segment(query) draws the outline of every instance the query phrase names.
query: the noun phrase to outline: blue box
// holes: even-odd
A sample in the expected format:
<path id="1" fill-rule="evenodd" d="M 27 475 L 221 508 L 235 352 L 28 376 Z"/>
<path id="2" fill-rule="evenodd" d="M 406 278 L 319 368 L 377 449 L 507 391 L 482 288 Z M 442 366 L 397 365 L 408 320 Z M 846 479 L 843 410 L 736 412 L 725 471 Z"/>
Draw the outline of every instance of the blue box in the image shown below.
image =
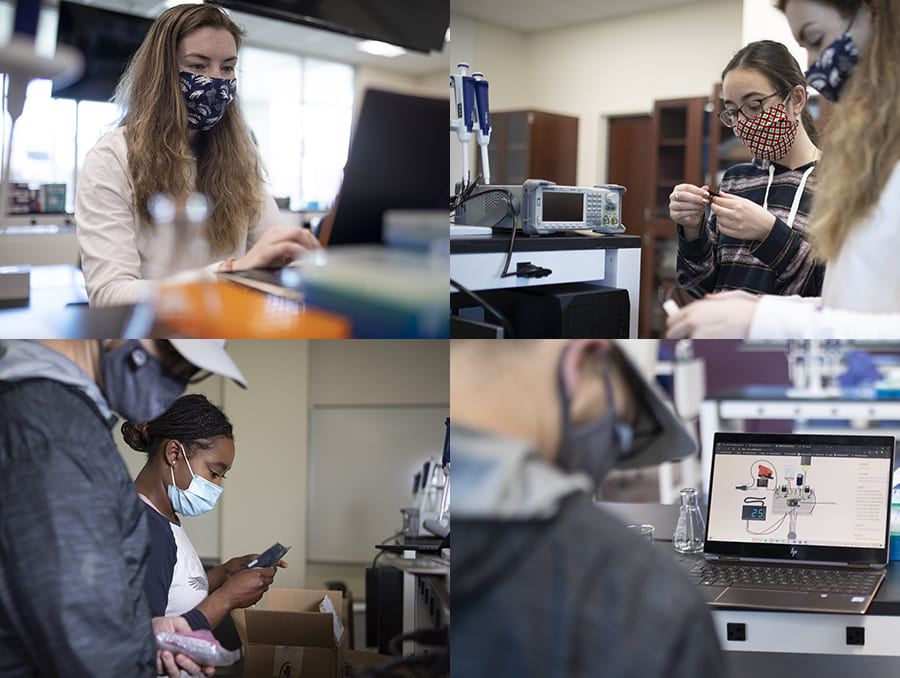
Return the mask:
<path id="1" fill-rule="evenodd" d="M 41 202 L 42 206 L 42 211 L 46 213 L 64 213 L 66 206 L 66 184 L 59 183 L 53 184 L 45 184 L 41 185 L 41 190 L 43 198 Z"/>

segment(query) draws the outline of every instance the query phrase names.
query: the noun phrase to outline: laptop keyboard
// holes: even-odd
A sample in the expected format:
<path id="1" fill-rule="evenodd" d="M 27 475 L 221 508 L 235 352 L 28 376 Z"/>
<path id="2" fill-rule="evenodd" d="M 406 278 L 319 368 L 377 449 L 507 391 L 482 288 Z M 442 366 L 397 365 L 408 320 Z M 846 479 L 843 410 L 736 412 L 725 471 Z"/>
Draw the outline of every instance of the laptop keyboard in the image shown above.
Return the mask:
<path id="1" fill-rule="evenodd" d="M 726 586 L 737 585 L 773 589 L 859 595 L 869 595 L 875 591 L 881 579 L 882 573 L 876 572 L 814 568 L 766 566 L 743 564 L 738 565 L 699 561 L 688 572 L 696 584 L 702 586 Z"/>

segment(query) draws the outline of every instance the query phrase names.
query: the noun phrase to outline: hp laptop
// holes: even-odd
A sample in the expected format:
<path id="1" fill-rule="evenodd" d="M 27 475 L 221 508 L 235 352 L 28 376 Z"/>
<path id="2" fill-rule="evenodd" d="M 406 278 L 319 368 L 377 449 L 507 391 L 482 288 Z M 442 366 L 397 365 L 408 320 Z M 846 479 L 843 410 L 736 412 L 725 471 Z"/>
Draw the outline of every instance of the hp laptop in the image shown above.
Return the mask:
<path id="1" fill-rule="evenodd" d="M 704 552 L 705 560 L 695 563 L 690 573 L 711 606 L 864 614 L 883 579 L 888 558 L 890 505 L 895 442 L 893 436 L 715 433 Z"/>

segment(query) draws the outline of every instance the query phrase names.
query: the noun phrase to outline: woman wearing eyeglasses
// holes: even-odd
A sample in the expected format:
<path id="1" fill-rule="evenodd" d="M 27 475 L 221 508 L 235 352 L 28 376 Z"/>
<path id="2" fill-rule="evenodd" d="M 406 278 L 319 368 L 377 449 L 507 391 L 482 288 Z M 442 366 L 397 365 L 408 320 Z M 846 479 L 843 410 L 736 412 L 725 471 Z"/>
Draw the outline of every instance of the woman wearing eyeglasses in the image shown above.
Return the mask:
<path id="1" fill-rule="evenodd" d="M 810 234 L 817 256 L 828 263 L 821 298 L 809 299 L 727 292 L 691 304 L 667 321 L 667 337 L 718 337 L 774 339 L 818 337 L 869 339 L 900 338 L 900 266 L 897 262 L 900 209 L 900 62 L 897 58 L 897 46 L 900 39 L 900 4 L 895 0 L 778 0 L 777 5 L 785 13 L 796 41 L 808 51 L 807 79 L 823 96 L 837 103 L 831 115 L 819 178 L 820 189 L 810 220 Z"/>
<path id="2" fill-rule="evenodd" d="M 736 53 L 722 73 L 723 108 L 718 116 L 753 153 L 753 161 L 728 168 L 721 182 L 718 195 L 711 194 L 707 186 L 678 184 L 670 196 L 669 209 L 678 231 L 678 284 L 694 297 L 724 290 L 744 290 L 755 293 L 812 296 L 820 294 L 824 270 L 814 259 L 807 237 L 807 220 L 816 183 L 814 172 L 819 154 L 815 124 L 806 105 L 806 81 L 799 66 L 784 44 L 766 40 L 749 44 Z"/>

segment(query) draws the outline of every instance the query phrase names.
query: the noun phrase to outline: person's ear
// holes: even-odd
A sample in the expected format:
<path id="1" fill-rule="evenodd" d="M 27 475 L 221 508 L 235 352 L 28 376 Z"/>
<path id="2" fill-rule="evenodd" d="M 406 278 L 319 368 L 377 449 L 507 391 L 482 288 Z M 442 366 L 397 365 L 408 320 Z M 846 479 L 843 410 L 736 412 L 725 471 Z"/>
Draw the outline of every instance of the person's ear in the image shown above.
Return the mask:
<path id="1" fill-rule="evenodd" d="M 164 447 L 164 453 L 167 466 L 174 466 L 178 458 L 181 454 L 181 447 L 178 441 L 172 440 L 167 440 Z"/>
<path id="2" fill-rule="evenodd" d="M 604 357 L 610 341 L 601 339 L 580 339 L 572 341 L 563 359 L 562 370 L 563 378 L 570 405 L 570 417 L 574 422 L 585 418 L 585 414 L 597 409 L 597 400 L 605 398 L 605 384 L 601 371 L 608 368 L 604 363 Z"/>
<path id="3" fill-rule="evenodd" d="M 790 101 L 794 111 L 794 114 L 799 117 L 807 103 L 807 94 L 806 87 L 802 85 L 798 85 L 793 88 Z"/>

